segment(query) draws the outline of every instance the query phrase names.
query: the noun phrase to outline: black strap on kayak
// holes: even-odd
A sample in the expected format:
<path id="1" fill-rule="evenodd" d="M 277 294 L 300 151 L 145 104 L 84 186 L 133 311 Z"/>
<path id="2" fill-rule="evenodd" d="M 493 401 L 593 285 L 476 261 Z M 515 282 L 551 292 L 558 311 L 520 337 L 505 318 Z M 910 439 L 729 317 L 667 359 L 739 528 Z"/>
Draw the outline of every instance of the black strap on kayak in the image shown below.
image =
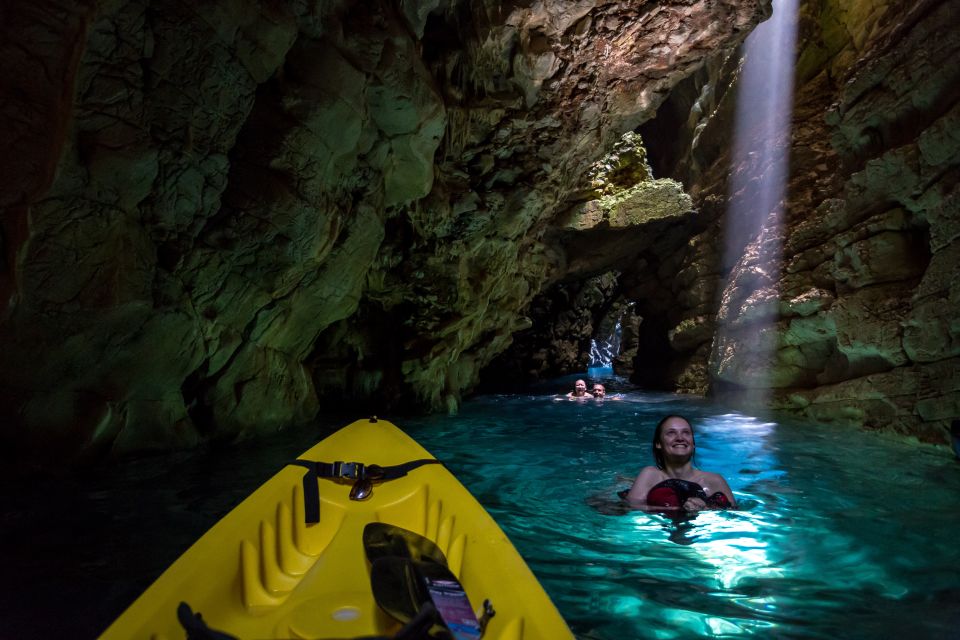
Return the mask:
<path id="1" fill-rule="evenodd" d="M 199 612 L 194 613 L 188 604 L 180 601 L 177 611 L 177 617 L 186 634 L 186 640 L 241 640 L 235 636 L 210 628 L 203 619 Z M 431 617 L 436 612 L 431 608 L 425 607 L 423 613 L 402 628 L 393 636 L 364 636 L 355 640 L 419 640 L 425 637 L 429 627 L 424 628 L 425 619 L 428 625 Z"/>
<path id="2" fill-rule="evenodd" d="M 307 471 L 303 477 L 302 481 L 304 496 L 305 518 L 305 522 L 309 524 L 319 522 L 319 510 L 320 506 L 319 491 L 316 469 L 316 463 L 297 459 L 290 464 L 306 467 Z"/>
<path id="3" fill-rule="evenodd" d="M 187 640 L 239 640 L 236 637 L 209 627 L 203 619 L 199 612 L 193 612 L 190 606 L 184 602 L 180 602 L 177 609 L 177 616 L 178 620 L 185 631 Z"/>
<path id="4" fill-rule="evenodd" d="M 438 459 L 419 459 L 396 465 L 386 466 L 356 462 L 335 461 L 331 463 L 298 459 L 289 464 L 305 467 L 307 471 L 303 477 L 303 483 L 305 510 L 305 522 L 309 524 L 319 522 L 320 499 L 317 478 L 328 478 L 340 481 L 354 481 L 356 489 L 365 485 L 369 487 L 371 483 L 391 480 L 405 476 L 411 471 L 426 464 L 440 464 Z M 365 495 L 357 499 L 361 499 L 369 494 L 369 490 Z M 353 498 L 354 491 L 351 492 Z"/>

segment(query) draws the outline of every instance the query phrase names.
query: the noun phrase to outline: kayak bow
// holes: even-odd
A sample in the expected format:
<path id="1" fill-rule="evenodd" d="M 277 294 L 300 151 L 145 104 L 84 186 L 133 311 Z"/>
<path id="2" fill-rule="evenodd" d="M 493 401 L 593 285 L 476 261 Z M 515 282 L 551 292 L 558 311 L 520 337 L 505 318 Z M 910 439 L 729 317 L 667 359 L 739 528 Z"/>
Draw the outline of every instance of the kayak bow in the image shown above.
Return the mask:
<path id="1" fill-rule="evenodd" d="M 382 522 L 420 535 L 434 543 L 447 563 L 441 569 L 457 579 L 474 607 L 489 599 L 496 612 L 486 625 L 483 640 L 573 639 L 572 633 L 518 552 L 489 514 L 442 464 L 428 464 L 433 456 L 394 425 L 374 419 L 353 422 L 311 448 L 294 463 L 281 470 L 208 531 L 160 576 L 101 636 L 102 640 L 183 638 L 186 634 L 177 617 L 178 604 L 185 602 L 212 629 L 240 638 L 350 638 L 394 635 L 403 625 L 377 605 L 371 583 L 371 564 L 364 550 L 364 528 L 369 522 Z M 344 460 L 361 462 L 363 467 L 352 467 Z"/>

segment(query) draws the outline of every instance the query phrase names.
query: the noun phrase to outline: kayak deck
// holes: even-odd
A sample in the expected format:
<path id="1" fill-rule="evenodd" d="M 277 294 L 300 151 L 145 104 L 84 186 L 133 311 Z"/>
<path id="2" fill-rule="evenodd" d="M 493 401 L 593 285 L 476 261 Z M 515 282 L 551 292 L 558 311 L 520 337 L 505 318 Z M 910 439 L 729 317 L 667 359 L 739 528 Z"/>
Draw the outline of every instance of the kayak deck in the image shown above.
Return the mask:
<path id="1" fill-rule="evenodd" d="M 375 484 L 372 495 L 364 501 L 349 500 L 351 484 L 320 479 L 320 522 L 306 525 L 303 489 L 304 467 L 287 466 L 252 494 L 197 541 L 101 636 L 104 640 L 149 637 L 159 640 L 185 637 L 175 613 L 178 603 L 184 600 L 211 628 L 243 638 L 349 638 L 373 635 L 391 635 L 402 626 L 380 609 L 374 600 L 363 542 L 363 527 L 369 522 L 385 522 L 419 533 L 434 541 L 446 556 L 450 570 L 459 578 L 475 610 L 488 598 L 496 611 L 483 637 L 490 640 L 556 639 L 573 637 L 555 607 L 505 534 L 476 500 L 441 464 L 428 464 L 410 471 L 407 476 Z M 300 460 L 323 461 L 343 460 L 390 466 L 433 456 L 389 422 L 363 420 L 343 428 L 301 455 Z"/>

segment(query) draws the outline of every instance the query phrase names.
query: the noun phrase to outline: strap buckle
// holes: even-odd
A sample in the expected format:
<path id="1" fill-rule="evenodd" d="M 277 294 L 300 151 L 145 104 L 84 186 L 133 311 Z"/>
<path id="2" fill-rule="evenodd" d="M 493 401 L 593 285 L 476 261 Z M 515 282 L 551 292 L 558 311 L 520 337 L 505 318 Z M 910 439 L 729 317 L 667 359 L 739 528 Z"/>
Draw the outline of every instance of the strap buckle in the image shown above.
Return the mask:
<path id="1" fill-rule="evenodd" d="M 354 480 L 362 479 L 364 476 L 365 464 L 358 462 L 353 462 L 335 461 L 332 466 L 332 476 L 336 478 Z"/>

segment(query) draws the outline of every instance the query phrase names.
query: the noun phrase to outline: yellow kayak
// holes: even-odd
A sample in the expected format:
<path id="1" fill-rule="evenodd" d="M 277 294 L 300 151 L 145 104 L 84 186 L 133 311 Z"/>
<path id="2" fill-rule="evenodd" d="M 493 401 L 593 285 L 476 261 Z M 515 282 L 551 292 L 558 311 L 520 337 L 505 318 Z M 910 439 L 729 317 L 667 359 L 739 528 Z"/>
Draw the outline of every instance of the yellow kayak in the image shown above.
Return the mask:
<path id="1" fill-rule="evenodd" d="M 162 574 L 101 636 L 102 640 L 181 639 L 187 637 L 177 609 L 184 602 L 209 628 L 243 640 L 270 638 L 348 639 L 369 636 L 393 637 L 408 622 L 386 612 L 374 596 L 374 586 L 382 592 L 394 588 L 389 580 L 371 583 L 371 560 L 365 538 L 373 527 L 385 527 L 386 532 L 407 530 L 407 537 L 431 540 L 454 581 L 458 579 L 474 611 L 487 599 L 496 613 L 486 621 L 483 640 L 570 639 L 574 637 L 534 575 L 498 525 L 456 478 L 426 450 L 391 423 L 373 418 L 352 423 L 320 442 L 284 468 L 215 525 Z M 395 565 L 381 559 L 372 566 L 389 577 Z"/>

